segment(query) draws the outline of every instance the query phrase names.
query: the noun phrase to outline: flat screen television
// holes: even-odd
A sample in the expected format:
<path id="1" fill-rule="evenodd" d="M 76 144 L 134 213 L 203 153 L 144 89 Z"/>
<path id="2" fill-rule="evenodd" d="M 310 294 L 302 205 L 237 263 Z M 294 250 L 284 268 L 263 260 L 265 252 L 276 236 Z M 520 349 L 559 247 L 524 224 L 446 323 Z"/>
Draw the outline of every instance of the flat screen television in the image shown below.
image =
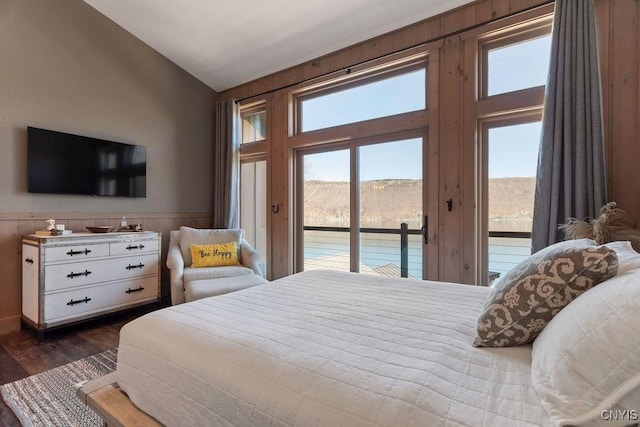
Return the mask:
<path id="1" fill-rule="evenodd" d="M 27 158 L 28 192 L 33 193 L 67 194 L 80 195 L 129 197 L 146 198 L 146 147 L 137 145 L 127 144 L 32 127 L 28 127 Z"/>

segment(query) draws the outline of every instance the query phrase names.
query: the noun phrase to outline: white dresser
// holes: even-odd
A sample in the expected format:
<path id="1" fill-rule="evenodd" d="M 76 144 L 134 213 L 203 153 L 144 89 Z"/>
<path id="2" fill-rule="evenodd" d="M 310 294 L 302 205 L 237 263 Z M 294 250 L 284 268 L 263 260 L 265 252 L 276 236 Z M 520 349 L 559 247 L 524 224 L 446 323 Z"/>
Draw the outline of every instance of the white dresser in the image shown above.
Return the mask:
<path id="1" fill-rule="evenodd" d="M 39 331 L 38 340 L 42 341 L 44 330 L 132 307 L 158 301 L 160 297 L 160 233 L 147 231 L 124 233 L 119 232 L 95 234 L 89 233 L 76 233 L 60 236 L 44 236 L 28 235 L 23 237 L 22 252 L 22 320 Z"/>

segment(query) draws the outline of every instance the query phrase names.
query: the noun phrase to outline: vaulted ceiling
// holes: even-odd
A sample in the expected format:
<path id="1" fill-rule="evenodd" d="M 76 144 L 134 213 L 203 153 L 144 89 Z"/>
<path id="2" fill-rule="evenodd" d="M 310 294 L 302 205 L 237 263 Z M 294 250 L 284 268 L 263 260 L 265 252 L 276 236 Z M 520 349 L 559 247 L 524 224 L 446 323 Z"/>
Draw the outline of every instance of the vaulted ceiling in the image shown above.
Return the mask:
<path id="1" fill-rule="evenodd" d="M 216 91 L 221 91 L 405 26 L 473 1 L 472 0 L 266 0 L 83 0 L 87 3 Z"/>

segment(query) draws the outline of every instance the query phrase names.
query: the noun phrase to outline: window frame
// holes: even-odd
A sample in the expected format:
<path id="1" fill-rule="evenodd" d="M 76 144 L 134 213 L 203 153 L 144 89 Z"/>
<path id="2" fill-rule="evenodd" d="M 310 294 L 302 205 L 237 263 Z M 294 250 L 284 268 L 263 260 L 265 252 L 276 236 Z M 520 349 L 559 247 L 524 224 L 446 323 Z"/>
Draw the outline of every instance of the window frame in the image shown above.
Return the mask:
<path id="1" fill-rule="evenodd" d="M 540 88 L 544 91 L 545 85 L 541 85 L 492 95 L 488 95 L 488 68 L 489 64 L 488 55 L 491 50 L 505 47 L 530 40 L 532 40 L 551 33 L 552 25 L 552 16 L 546 16 L 533 21 L 510 28 L 503 29 L 489 33 L 479 37 L 478 78 L 478 99 L 483 100 L 508 95 L 525 92 Z"/>
<path id="2" fill-rule="evenodd" d="M 265 202 L 266 218 L 266 241 L 267 253 L 260 254 L 267 270 L 267 278 L 271 276 L 271 264 L 272 258 L 270 252 L 272 238 L 271 237 L 271 216 L 269 212 L 271 189 L 268 184 L 270 173 L 270 165 L 268 151 L 270 145 L 271 135 L 271 104 L 270 99 L 264 98 L 259 99 L 252 99 L 240 102 L 239 109 L 238 118 L 240 122 L 239 128 L 241 133 L 240 138 L 242 141 L 242 133 L 243 127 L 242 122 L 244 114 L 251 114 L 261 111 L 265 111 L 266 116 L 265 133 L 265 138 L 261 140 L 239 144 L 238 151 L 240 165 L 248 163 L 256 163 L 262 161 L 266 162 L 267 183 L 266 188 Z M 242 183 L 241 172 L 238 176 L 239 183 L 238 188 L 238 193 L 240 219 L 242 215 Z"/>
<path id="3" fill-rule="evenodd" d="M 308 83 L 290 92 L 290 113 L 289 136 L 310 134 L 362 123 L 372 122 L 406 114 L 410 114 L 416 111 L 424 111 L 429 109 L 429 80 L 430 80 L 428 51 L 422 46 L 414 52 L 406 53 L 402 55 L 394 55 L 384 61 L 382 59 L 366 64 L 356 65 Z M 425 109 L 379 117 L 362 121 L 349 123 L 308 131 L 302 131 L 302 105 L 304 101 L 372 83 L 411 72 L 424 68 L 425 76 Z"/>
<path id="4" fill-rule="evenodd" d="M 512 237 L 525 238 L 530 237 L 530 233 L 489 231 L 488 216 L 488 133 L 492 128 L 536 122 L 542 120 L 542 114 L 545 86 L 537 86 L 488 96 L 488 54 L 490 50 L 537 38 L 551 33 L 553 14 L 547 14 L 525 22 L 481 34 L 476 37 L 477 55 L 475 104 L 476 134 L 476 172 L 475 179 L 476 219 L 476 281 L 483 286 L 489 284 L 489 237 Z"/>

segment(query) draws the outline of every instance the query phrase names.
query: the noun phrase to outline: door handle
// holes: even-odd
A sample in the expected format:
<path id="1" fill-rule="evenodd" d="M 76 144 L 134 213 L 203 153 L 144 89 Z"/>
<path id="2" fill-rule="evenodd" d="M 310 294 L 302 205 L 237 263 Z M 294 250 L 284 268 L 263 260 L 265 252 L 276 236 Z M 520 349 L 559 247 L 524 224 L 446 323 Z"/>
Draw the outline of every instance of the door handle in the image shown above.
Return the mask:
<path id="1" fill-rule="evenodd" d="M 428 215 L 425 215 L 424 218 L 423 226 L 421 228 L 421 232 L 423 236 L 424 240 L 424 244 L 427 245 L 428 243 L 428 228 L 429 226 Z"/>

